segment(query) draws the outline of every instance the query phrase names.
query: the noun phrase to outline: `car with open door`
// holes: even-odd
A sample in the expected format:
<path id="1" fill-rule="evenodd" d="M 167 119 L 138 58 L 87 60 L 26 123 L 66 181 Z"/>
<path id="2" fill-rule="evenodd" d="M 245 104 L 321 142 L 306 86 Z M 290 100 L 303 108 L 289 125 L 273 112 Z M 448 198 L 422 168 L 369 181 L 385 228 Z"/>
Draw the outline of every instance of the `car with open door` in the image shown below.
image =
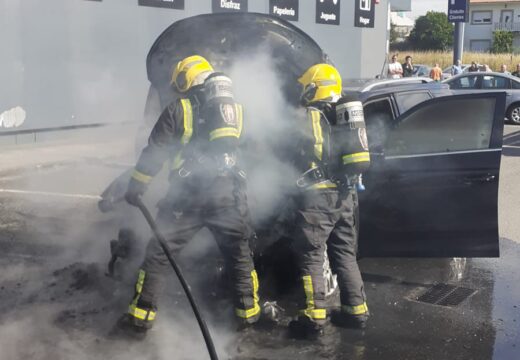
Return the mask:
<path id="1" fill-rule="evenodd" d="M 482 92 L 452 96 L 442 84 L 412 84 L 396 86 L 379 87 L 359 92 L 365 107 L 372 166 L 363 178 L 366 188 L 360 195 L 361 226 L 359 247 L 362 256 L 434 256 L 449 257 L 498 256 L 498 182 L 501 152 L 505 96 L 503 92 L 492 93 Z M 234 82 L 240 86 L 245 81 L 244 91 L 236 92 L 245 109 L 245 134 L 264 128 L 264 138 L 282 149 L 290 139 L 277 124 L 284 124 L 296 112 L 300 91 L 297 79 L 310 65 L 331 61 L 314 40 L 291 23 L 265 14 L 245 13 L 222 13 L 195 16 L 175 22 L 159 36 L 148 54 L 147 71 L 151 85 L 146 107 L 152 120 L 176 95 L 170 87 L 171 68 L 176 62 L 189 55 L 199 54 L 209 59 L 218 70 L 231 73 Z M 290 169 L 278 160 L 277 167 L 265 159 L 268 152 L 245 148 L 251 198 L 261 199 L 251 202 L 251 211 L 264 228 L 276 229 L 278 216 L 287 202 L 287 192 L 279 191 L 282 186 L 291 187 L 283 173 Z M 254 72 L 236 72 L 236 61 L 241 60 L 247 64 L 258 64 L 261 59 L 269 59 L 269 72 L 263 71 L 256 78 Z M 265 240 L 260 236 L 258 243 L 267 245 L 266 253 L 277 254 L 271 249 L 287 242 Z"/>
<path id="2" fill-rule="evenodd" d="M 506 93 L 505 116 L 512 124 L 520 125 L 520 79 L 509 74 L 492 72 L 472 72 L 459 75 L 444 81 L 452 90 L 454 94 L 458 94 L 480 92 L 502 92 Z"/>
<path id="3" fill-rule="evenodd" d="M 498 213 L 498 184 L 502 142 L 505 93 L 478 93 L 434 98 L 424 101 L 395 118 L 392 113 L 382 117 L 382 112 L 392 111 L 387 98 L 364 104 L 371 151 L 371 167 L 363 177 L 366 188 L 360 195 L 361 226 L 359 247 L 362 256 L 489 257 L 499 256 Z"/>

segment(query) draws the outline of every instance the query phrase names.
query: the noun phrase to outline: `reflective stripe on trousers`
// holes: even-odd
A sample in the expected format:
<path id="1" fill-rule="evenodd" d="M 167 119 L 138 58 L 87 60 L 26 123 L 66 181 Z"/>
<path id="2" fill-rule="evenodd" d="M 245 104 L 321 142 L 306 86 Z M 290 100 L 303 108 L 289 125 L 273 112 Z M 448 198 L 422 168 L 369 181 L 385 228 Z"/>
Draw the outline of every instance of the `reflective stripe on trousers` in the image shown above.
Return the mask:
<path id="1" fill-rule="evenodd" d="M 326 309 L 316 309 L 314 301 L 314 291 L 312 282 L 312 278 L 309 274 L 302 277 L 303 283 L 306 299 L 306 305 L 307 305 L 306 309 L 300 311 L 300 314 L 308 317 L 314 320 L 322 320 L 326 319 Z"/>
<path id="2" fill-rule="evenodd" d="M 132 302 L 129 306 L 128 310 L 128 314 L 140 320 L 147 321 L 154 321 L 156 316 L 156 312 L 151 309 L 144 309 L 137 306 L 142 290 L 143 285 L 146 274 L 144 270 L 140 269 L 138 274 L 138 278 L 136 284 L 136 294 Z"/>
<path id="3" fill-rule="evenodd" d="M 237 316 L 244 319 L 248 319 L 254 317 L 260 313 L 259 298 L 258 294 L 259 284 L 258 277 L 255 269 L 251 273 L 251 277 L 253 288 L 253 296 L 254 304 L 252 308 L 246 309 L 241 309 L 237 308 L 235 311 Z"/>
<path id="4" fill-rule="evenodd" d="M 344 305 L 340 306 L 342 311 L 352 315 L 361 315 L 368 314 L 368 308 L 366 302 L 362 303 L 364 304 L 354 306 Z"/>

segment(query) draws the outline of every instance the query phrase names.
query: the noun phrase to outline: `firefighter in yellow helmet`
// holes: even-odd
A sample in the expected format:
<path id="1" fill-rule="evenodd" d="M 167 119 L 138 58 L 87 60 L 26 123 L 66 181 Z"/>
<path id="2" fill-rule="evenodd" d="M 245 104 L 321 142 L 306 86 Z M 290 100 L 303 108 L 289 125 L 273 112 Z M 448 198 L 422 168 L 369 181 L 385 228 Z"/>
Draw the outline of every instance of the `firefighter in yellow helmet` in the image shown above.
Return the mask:
<path id="1" fill-rule="evenodd" d="M 173 71 L 172 84 L 185 96 L 173 102 L 162 112 L 151 133 L 147 146 L 142 152 L 136 165 L 125 196 L 128 203 L 135 205 L 139 197 L 143 195 L 153 178 L 174 154 L 168 194 L 159 204 L 157 224 L 166 237 L 173 254 L 178 253 L 202 227 L 208 228 L 216 240 L 221 250 L 233 283 L 235 312 L 241 324 L 246 325 L 258 320 L 260 313 L 258 294 L 258 278 L 254 267 L 249 244 L 251 228 L 249 221 L 244 176 L 238 165 L 237 149 L 242 130 L 242 107 L 234 99 L 231 79 L 222 73 L 215 72 L 209 61 L 195 54 L 180 61 Z M 167 260 L 157 240 L 153 237 L 148 244 L 144 261 L 139 271 L 134 295 L 127 312 L 119 321 L 118 326 L 142 334 L 153 325 L 156 315 L 158 298 L 164 286 L 164 275 L 167 265 Z"/>
<path id="2" fill-rule="evenodd" d="M 333 323 L 343 326 L 359 328 L 364 327 L 368 314 L 362 280 L 356 259 L 357 245 L 357 234 L 354 215 L 357 199 L 355 184 L 356 174 L 361 170 L 350 165 L 366 164 L 369 149 L 358 151 L 344 140 L 353 139 L 345 131 L 351 132 L 358 138 L 357 126 L 362 127 L 362 103 L 348 96 L 339 108 L 343 109 L 347 108 L 350 115 L 341 113 L 346 119 L 343 124 L 336 113 L 338 101 L 342 95 L 342 80 L 337 70 L 329 64 L 318 64 L 309 68 L 298 80 L 302 87 L 301 103 L 306 109 L 306 117 L 302 126 L 303 135 L 296 150 L 297 156 L 296 165 L 301 174 L 296 183 L 299 190 L 296 201 L 297 209 L 293 238 L 300 271 L 303 291 L 300 300 L 300 309 L 298 318 L 289 323 L 289 329 L 294 337 L 314 338 L 322 334 L 327 318 L 325 303 L 324 258 L 327 250 L 332 269 L 337 274 L 341 303 L 341 311 L 334 313 Z M 361 148 L 358 140 L 351 142 Z M 358 161 L 350 161 L 352 156 Z"/>

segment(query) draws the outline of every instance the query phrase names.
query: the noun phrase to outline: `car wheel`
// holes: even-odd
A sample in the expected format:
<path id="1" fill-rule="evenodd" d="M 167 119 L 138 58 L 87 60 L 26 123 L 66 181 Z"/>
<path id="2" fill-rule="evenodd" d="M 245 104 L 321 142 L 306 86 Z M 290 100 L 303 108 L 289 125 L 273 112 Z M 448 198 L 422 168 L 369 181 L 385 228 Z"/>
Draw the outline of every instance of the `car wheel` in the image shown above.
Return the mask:
<path id="1" fill-rule="evenodd" d="M 509 107 L 507 114 L 507 117 L 513 124 L 520 125 L 520 102 L 519 104 L 515 104 Z"/>

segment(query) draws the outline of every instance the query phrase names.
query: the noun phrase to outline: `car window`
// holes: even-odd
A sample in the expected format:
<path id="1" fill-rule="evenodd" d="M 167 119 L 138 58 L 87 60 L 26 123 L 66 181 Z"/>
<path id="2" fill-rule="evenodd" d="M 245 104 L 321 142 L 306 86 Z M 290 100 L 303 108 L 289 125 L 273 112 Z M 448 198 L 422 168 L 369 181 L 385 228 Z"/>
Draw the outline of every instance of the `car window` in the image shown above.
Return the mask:
<path id="1" fill-rule="evenodd" d="M 392 124 L 394 117 L 391 104 L 390 99 L 386 98 L 366 103 L 364 106 L 364 113 L 367 130 L 367 134 L 370 151 L 372 153 L 383 153 L 384 145 L 386 141 L 388 132 Z"/>
<path id="2" fill-rule="evenodd" d="M 466 76 L 460 77 L 449 82 L 449 85 L 451 89 L 472 89 L 477 88 L 478 82 L 478 75 L 468 75 L 470 76 Z"/>
<path id="3" fill-rule="evenodd" d="M 520 82 L 516 81 L 512 81 L 512 88 L 515 89 L 520 89 Z"/>
<path id="4" fill-rule="evenodd" d="M 418 91 L 414 92 L 407 92 L 397 93 L 394 95 L 401 114 L 405 112 L 414 106 L 422 102 L 431 98 L 430 92 L 426 91 Z"/>
<path id="5" fill-rule="evenodd" d="M 482 75 L 481 88 L 484 89 L 509 89 L 510 80 L 506 78 L 498 76 L 494 76 L 487 75 L 483 76 Z"/>
<path id="6" fill-rule="evenodd" d="M 422 68 L 421 67 L 417 73 L 418 76 L 428 76 L 429 74 L 429 72 L 427 68 L 423 67 Z"/>
<path id="7" fill-rule="evenodd" d="M 479 100 L 450 98 L 439 102 L 433 102 L 412 112 L 406 114 L 389 130 L 384 149 L 387 156 L 411 155 L 481 149 L 485 149 L 489 147 L 495 108 L 495 99 L 484 98 Z"/>

